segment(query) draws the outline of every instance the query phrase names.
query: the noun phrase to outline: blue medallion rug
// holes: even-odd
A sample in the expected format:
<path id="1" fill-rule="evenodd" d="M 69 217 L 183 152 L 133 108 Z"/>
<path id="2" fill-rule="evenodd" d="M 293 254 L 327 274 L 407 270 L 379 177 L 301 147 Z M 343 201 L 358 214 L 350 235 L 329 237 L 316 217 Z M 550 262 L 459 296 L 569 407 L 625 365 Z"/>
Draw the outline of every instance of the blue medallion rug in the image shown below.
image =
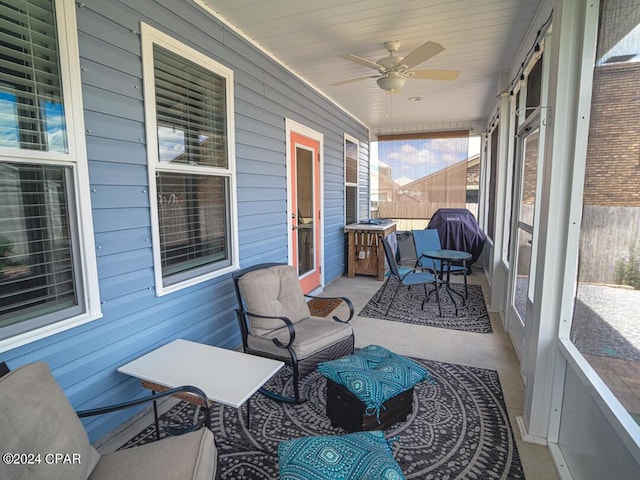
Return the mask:
<path id="1" fill-rule="evenodd" d="M 386 438 L 397 438 L 393 443 L 393 454 L 407 479 L 524 479 L 524 474 L 508 417 L 497 372 L 492 370 L 413 358 L 424 367 L 435 382 L 420 382 L 414 389 L 413 411 L 405 421 L 396 424 L 384 432 Z M 240 479 L 272 480 L 278 478 L 278 446 L 281 441 L 305 436 L 345 434 L 342 429 L 333 427 L 326 415 L 326 379 L 316 371 L 304 378 L 301 384 L 301 394 L 310 400 L 300 405 L 281 404 L 256 393 L 250 400 L 251 424 L 247 426 L 246 405 L 240 410 L 220 405 L 212 406 L 212 428 L 219 454 L 219 470 L 221 480 Z M 199 415 L 199 407 L 181 401 L 161 418 L 168 423 L 188 423 Z M 290 372 L 286 371 L 275 376 L 267 385 L 273 391 L 293 394 Z M 154 426 L 150 425 L 120 448 L 126 448 L 156 440 Z"/>

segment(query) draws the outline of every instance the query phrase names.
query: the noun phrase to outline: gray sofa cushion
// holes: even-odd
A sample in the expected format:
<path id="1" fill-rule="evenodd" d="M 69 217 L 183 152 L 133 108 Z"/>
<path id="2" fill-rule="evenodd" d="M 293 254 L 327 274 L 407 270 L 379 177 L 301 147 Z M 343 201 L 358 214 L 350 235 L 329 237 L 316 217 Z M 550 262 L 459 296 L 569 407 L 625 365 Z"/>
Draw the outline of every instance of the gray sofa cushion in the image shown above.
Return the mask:
<path id="1" fill-rule="evenodd" d="M 2 452 L 42 454 L 41 463 L 29 465 L 10 465 L 0 462 L 0 478 L 16 480 L 85 480 L 100 459 L 100 455 L 89 443 L 86 432 L 80 420 L 51 373 L 47 365 L 41 362 L 24 365 L 0 378 L 0 432 L 2 432 Z M 44 454 L 79 454 L 80 464 L 47 463 Z"/>
<path id="2" fill-rule="evenodd" d="M 41 454 L 41 461 L 32 465 L 9 465 L 0 461 L 0 479 L 23 480 L 87 480 L 126 479 L 130 480 L 147 479 L 169 479 L 214 480 L 217 467 L 217 453 L 212 432 L 206 428 L 187 434 L 102 456 L 89 444 L 88 437 L 80 420 L 45 363 L 39 362 L 23 366 L 0 378 L 0 427 L 2 453 L 8 452 Z M 48 462 L 45 454 L 68 454 L 71 462 Z"/>
<path id="3" fill-rule="evenodd" d="M 323 319 L 313 317 L 299 321 L 295 326 L 295 341 L 292 346 L 298 360 L 302 360 L 332 345 L 336 344 L 352 335 L 352 328 L 349 324 L 336 322 L 331 319 Z M 263 351 L 289 359 L 289 353 L 284 349 L 278 348 L 271 339 L 277 338 L 284 343 L 288 342 L 289 338 L 288 328 L 280 328 L 261 337 L 250 334 L 247 339 L 248 346 L 255 350 Z"/>
<path id="4" fill-rule="evenodd" d="M 103 455 L 88 480 L 105 480 L 122 479 L 131 480 L 164 479 L 199 480 L 213 480 L 215 476 L 217 457 L 213 434 L 207 428 L 203 428 L 198 431 L 179 436 L 166 438 L 160 441 Z"/>
<path id="5" fill-rule="evenodd" d="M 243 296 L 248 310 L 253 313 L 270 316 L 283 316 L 289 318 L 294 324 L 302 320 L 310 317 L 310 312 L 304 297 L 296 271 L 293 267 L 286 265 L 279 265 L 247 273 L 239 279 L 238 284 Z M 263 336 L 273 330 L 284 327 L 284 323 L 278 319 L 266 319 L 250 317 L 250 329 L 252 334 L 256 336 Z"/>

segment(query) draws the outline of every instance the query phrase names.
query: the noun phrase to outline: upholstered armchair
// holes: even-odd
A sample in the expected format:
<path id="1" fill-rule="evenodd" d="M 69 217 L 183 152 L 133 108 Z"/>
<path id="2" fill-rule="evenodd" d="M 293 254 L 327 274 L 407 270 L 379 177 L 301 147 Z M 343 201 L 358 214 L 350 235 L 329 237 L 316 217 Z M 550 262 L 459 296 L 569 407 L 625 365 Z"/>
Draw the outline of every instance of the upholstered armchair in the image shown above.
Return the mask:
<path id="1" fill-rule="evenodd" d="M 84 412 L 75 412 L 45 363 L 38 362 L 25 365 L 0 377 L 0 438 L 5 461 L 0 463 L 0 479 L 46 480 L 169 479 L 184 478 L 203 480 L 214 480 L 217 468 L 217 452 L 212 432 L 205 428 L 140 446 L 102 455 L 90 445 L 87 434 L 79 417 L 109 412 L 137 405 L 155 398 L 149 397 L 102 409 L 96 409 Z M 194 387 L 180 387 L 159 395 L 169 395 L 178 390 L 206 398 L 205 393 Z M 7 454 L 21 454 L 14 463 Z M 202 426 L 210 420 L 206 414 Z"/>
<path id="2" fill-rule="evenodd" d="M 262 392 L 278 400 L 296 403 L 306 401 L 300 397 L 299 381 L 302 377 L 316 369 L 318 363 L 354 353 L 354 334 L 349 322 L 354 315 L 353 304 L 346 297 L 337 297 L 349 308 L 349 317 L 343 321 L 335 315 L 331 318 L 312 317 L 301 288 L 297 273 L 293 267 L 283 264 L 259 264 L 232 273 L 239 308 L 236 310 L 245 353 L 281 360 L 292 368 L 294 394 L 294 398 L 282 396 L 262 389 Z"/>

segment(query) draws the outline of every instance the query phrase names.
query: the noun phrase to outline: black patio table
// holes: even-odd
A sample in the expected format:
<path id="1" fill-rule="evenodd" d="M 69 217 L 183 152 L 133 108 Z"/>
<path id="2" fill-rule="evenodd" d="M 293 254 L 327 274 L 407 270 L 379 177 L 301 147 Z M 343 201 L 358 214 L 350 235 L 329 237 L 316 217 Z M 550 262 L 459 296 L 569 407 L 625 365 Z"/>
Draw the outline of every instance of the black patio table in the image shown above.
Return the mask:
<path id="1" fill-rule="evenodd" d="M 454 304 L 456 316 L 458 315 L 458 306 L 453 297 L 452 292 L 461 297 L 462 303 L 462 307 L 466 306 L 468 299 L 467 274 L 467 263 L 472 257 L 471 253 L 460 251 L 444 249 L 437 249 L 435 250 L 426 250 L 422 252 L 422 256 L 435 260 L 440 260 L 443 273 L 446 268 L 446 278 L 441 279 L 452 302 Z M 458 263 L 461 262 L 464 268 L 464 280 L 465 292 L 464 296 L 450 287 L 450 276 L 452 263 Z"/>

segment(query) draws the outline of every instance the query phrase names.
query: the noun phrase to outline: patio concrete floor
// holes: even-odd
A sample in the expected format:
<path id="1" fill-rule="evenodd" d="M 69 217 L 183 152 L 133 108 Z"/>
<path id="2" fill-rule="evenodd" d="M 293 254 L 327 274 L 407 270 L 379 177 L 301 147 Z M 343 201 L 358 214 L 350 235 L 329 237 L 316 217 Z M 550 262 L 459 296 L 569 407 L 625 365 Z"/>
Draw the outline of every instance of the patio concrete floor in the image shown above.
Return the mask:
<path id="1" fill-rule="evenodd" d="M 519 370 L 520 366 L 508 335 L 503 329 L 497 313 L 489 313 L 493 330 L 491 334 L 472 333 L 362 317 L 357 315 L 382 284 L 376 278 L 358 275 L 354 278 L 341 277 L 326 287 L 322 295 L 331 296 L 347 296 L 353 301 L 356 315 L 351 322 L 355 332 L 356 347 L 364 347 L 370 344 L 377 344 L 403 355 L 497 370 L 517 446 L 527 480 L 553 480 L 559 478 L 547 447 L 522 441 L 516 420 L 523 412 L 524 389 Z M 153 421 L 150 413 L 116 433 L 95 444 L 102 454 L 114 450 Z M 488 287 L 483 274 L 478 271 L 468 277 L 469 283 L 481 285 L 486 299 Z M 172 405 L 171 401 L 161 406 L 161 411 L 168 409 Z M 453 281 L 462 281 L 461 277 L 454 276 Z M 341 306 L 334 313 L 339 314 Z"/>

